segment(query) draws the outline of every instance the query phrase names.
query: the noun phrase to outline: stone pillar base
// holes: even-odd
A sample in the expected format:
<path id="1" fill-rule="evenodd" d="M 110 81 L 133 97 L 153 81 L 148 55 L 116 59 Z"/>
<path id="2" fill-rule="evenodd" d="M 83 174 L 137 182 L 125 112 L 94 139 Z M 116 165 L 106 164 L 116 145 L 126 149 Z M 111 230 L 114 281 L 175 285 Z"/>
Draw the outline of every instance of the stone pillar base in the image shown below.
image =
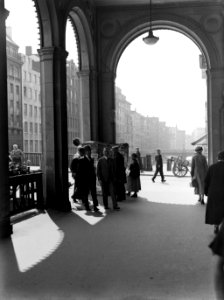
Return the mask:
<path id="1" fill-rule="evenodd" d="M 13 232 L 13 228 L 11 224 L 10 225 L 10 220 L 6 220 L 8 221 L 0 221 L 0 238 L 6 238 L 10 236 Z"/>

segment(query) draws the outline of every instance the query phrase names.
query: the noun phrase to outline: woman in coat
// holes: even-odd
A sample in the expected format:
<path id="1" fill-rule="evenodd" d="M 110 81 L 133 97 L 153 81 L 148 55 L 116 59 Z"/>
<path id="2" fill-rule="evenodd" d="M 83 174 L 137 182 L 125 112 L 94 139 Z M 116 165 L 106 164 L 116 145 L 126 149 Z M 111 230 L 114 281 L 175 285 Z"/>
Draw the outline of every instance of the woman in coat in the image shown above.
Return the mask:
<path id="1" fill-rule="evenodd" d="M 195 194 L 197 194 L 199 195 L 199 199 L 198 200 L 201 204 L 205 204 L 204 201 L 204 182 L 206 174 L 207 174 L 208 166 L 206 158 L 202 153 L 203 152 L 203 148 L 201 146 L 197 146 L 195 149 L 196 155 L 194 155 L 192 159 L 191 170 L 191 175 L 192 179 L 196 179 L 197 183 L 197 187 L 195 189 Z"/>
<path id="2" fill-rule="evenodd" d="M 140 168 L 138 162 L 138 158 L 136 153 L 133 153 L 131 157 L 132 159 L 132 161 L 129 167 L 128 172 L 129 173 L 127 179 L 127 195 L 129 195 L 130 197 L 131 192 L 134 192 L 131 197 L 135 197 L 136 199 L 138 191 L 141 190 L 140 175 Z"/>
<path id="3" fill-rule="evenodd" d="M 218 154 L 218 162 L 217 162 L 209 167 L 205 180 L 205 195 L 207 195 L 206 218 L 205 223 L 208 224 L 215 225 L 214 232 L 217 233 L 219 225 L 220 225 L 224 218 L 224 151 L 223 151 Z"/>

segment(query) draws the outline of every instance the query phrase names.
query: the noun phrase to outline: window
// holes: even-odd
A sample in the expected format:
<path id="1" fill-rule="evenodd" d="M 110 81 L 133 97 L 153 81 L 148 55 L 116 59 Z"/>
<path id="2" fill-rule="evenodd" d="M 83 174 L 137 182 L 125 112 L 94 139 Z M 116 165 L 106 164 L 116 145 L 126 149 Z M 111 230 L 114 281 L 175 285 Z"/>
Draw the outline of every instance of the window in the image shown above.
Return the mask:
<path id="1" fill-rule="evenodd" d="M 29 152 L 28 145 L 28 140 L 25 140 L 25 152 Z"/>
<path id="2" fill-rule="evenodd" d="M 14 89 L 13 84 L 11 82 L 10 85 L 10 93 L 12 93 L 13 95 Z"/>
<path id="3" fill-rule="evenodd" d="M 24 97 L 27 97 L 27 87 L 24 86 L 23 90 L 24 92 Z"/>
<path id="4" fill-rule="evenodd" d="M 24 116 L 27 116 L 27 104 L 24 104 Z"/>
<path id="5" fill-rule="evenodd" d="M 19 87 L 20 86 L 16 85 L 16 95 L 19 95 Z"/>
<path id="6" fill-rule="evenodd" d="M 28 133 L 28 122 L 24 122 L 24 132 L 27 133 Z"/>
<path id="7" fill-rule="evenodd" d="M 32 135 L 33 131 L 33 124 L 34 123 L 30 122 L 30 132 Z"/>
<path id="8" fill-rule="evenodd" d="M 37 107 L 35 105 L 34 110 L 34 117 L 37 118 Z"/>
<path id="9" fill-rule="evenodd" d="M 33 115 L 33 109 L 32 105 L 29 105 L 29 116 L 32 117 Z"/>
<path id="10" fill-rule="evenodd" d="M 12 100 L 10 100 L 10 109 L 13 110 L 14 106 L 14 101 Z"/>
<path id="11" fill-rule="evenodd" d="M 38 134 L 38 125 L 39 124 L 35 123 L 35 134 Z"/>
<path id="12" fill-rule="evenodd" d="M 30 152 L 33 153 L 33 141 L 31 139 L 30 144 Z"/>
<path id="13" fill-rule="evenodd" d="M 38 152 L 38 141 L 35 141 L 35 152 Z"/>

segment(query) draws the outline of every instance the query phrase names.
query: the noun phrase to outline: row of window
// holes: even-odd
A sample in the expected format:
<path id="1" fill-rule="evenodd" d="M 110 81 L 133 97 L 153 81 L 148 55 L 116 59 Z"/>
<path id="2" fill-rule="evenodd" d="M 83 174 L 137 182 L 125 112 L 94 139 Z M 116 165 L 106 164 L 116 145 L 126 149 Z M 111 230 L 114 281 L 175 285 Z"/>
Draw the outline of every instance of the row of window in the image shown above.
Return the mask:
<path id="1" fill-rule="evenodd" d="M 26 122 L 25 120 L 24 125 L 24 133 L 29 133 L 42 134 L 42 125 L 40 123 Z"/>
<path id="2" fill-rule="evenodd" d="M 10 82 L 9 87 L 10 94 L 14 94 L 14 85 L 15 84 L 11 83 Z M 15 85 L 15 91 L 16 95 L 18 95 L 19 97 L 20 89 L 19 85 Z"/>
<path id="3" fill-rule="evenodd" d="M 24 106 L 24 117 L 27 117 L 28 115 L 28 106 L 29 108 L 29 117 L 32 117 L 41 119 L 41 107 L 34 106 L 34 107 L 31 105 L 29 105 L 25 103 Z"/>
<path id="4" fill-rule="evenodd" d="M 42 141 L 32 140 L 24 140 L 24 151 L 26 152 L 37 153 L 41 153 L 42 151 Z"/>
<path id="5" fill-rule="evenodd" d="M 23 93 L 24 97 L 28 98 L 29 99 L 33 99 L 33 97 L 35 101 L 39 100 L 39 102 L 41 98 L 40 97 L 40 93 L 36 90 L 31 90 L 33 89 L 25 86 L 23 88 Z"/>
<path id="6" fill-rule="evenodd" d="M 8 68 L 8 75 L 16 78 L 20 78 L 21 77 L 20 72 L 20 70 L 17 66 L 13 65 L 10 64 Z"/>
<path id="7" fill-rule="evenodd" d="M 38 85 L 40 84 L 40 77 L 36 75 L 38 74 L 33 74 L 30 72 L 24 70 L 23 73 L 23 80 L 28 82 L 32 82 Z"/>

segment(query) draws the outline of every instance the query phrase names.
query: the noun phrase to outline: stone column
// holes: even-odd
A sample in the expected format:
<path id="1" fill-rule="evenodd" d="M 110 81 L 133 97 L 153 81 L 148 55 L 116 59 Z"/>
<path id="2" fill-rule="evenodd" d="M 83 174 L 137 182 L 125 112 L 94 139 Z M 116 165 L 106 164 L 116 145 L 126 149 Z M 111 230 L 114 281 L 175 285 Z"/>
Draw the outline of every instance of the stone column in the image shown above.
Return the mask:
<path id="1" fill-rule="evenodd" d="M 2 0 L 0 2 L 0 62 L 0 100 L 0 139 L 1 143 L 0 152 L 0 237 L 5 237 L 9 236 L 12 232 L 12 227 L 10 223 L 10 211 L 9 192 L 9 188 L 8 171 L 9 173 L 8 164 L 8 117 L 7 82 L 7 66 L 6 43 L 6 38 L 5 21 L 8 15 L 8 11 L 4 9 L 4 1 Z"/>
<path id="2" fill-rule="evenodd" d="M 116 140 L 115 129 L 115 76 L 114 72 L 110 71 L 112 72 L 102 72 L 99 77 L 99 122 L 100 126 L 99 130 L 100 140 L 101 142 L 113 144 Z"/>
<path id="3" fill-rule="evenodd" d="M 43 130 L 43 166 L 42 166 L 44 177 L 44 196 L 47 207 L 54 208 L 63 211 L 67 211 L 71 210 L 71 205 L 69 201 L 68 188 L 68 152 L 67 129 L 67 109 L 66 92 L 67 88 L 66 83 L 66 62 L 67 52 L 62 49 L 50 47 L 39 50 L 41 66 L 41 84 L 42 106 L 43 114 L 42 118 Z"/>
<path id="4" fill-rule="evenodd" d="M 209 163 L 214 163 L 217 159 L 217 153 L 222 150 L 224 150 L 224 69 L 212 69 L 207 71 L 208 79 L 208 145 L 209 159 Z"/>
<path id="5" fill-rule="evenodd" d="M 81 123 L 80 121 L 81 131 L 81 140 L 82 142 L 91 140 L 90 127 L 91 127 L 90 112 L 90 80 L 89 78 L 90 74 L 88 70 L 84 70 L 86 71 L 81 71 L 77 74 L 79 78 L 80 84 L 80 117 Z"/>
<path id="6" fill-rule="evenodd" d="M 99 128 L 98 124 L 99 116 L 98 110 L 99 110 L 98 98 L 97 89 L 97 72 L 92 70 L 90 73 L 90 117 L 91 121 L 90 126 L 90 130 L 91 140 L 95 141 L 99 141 Z"/>

